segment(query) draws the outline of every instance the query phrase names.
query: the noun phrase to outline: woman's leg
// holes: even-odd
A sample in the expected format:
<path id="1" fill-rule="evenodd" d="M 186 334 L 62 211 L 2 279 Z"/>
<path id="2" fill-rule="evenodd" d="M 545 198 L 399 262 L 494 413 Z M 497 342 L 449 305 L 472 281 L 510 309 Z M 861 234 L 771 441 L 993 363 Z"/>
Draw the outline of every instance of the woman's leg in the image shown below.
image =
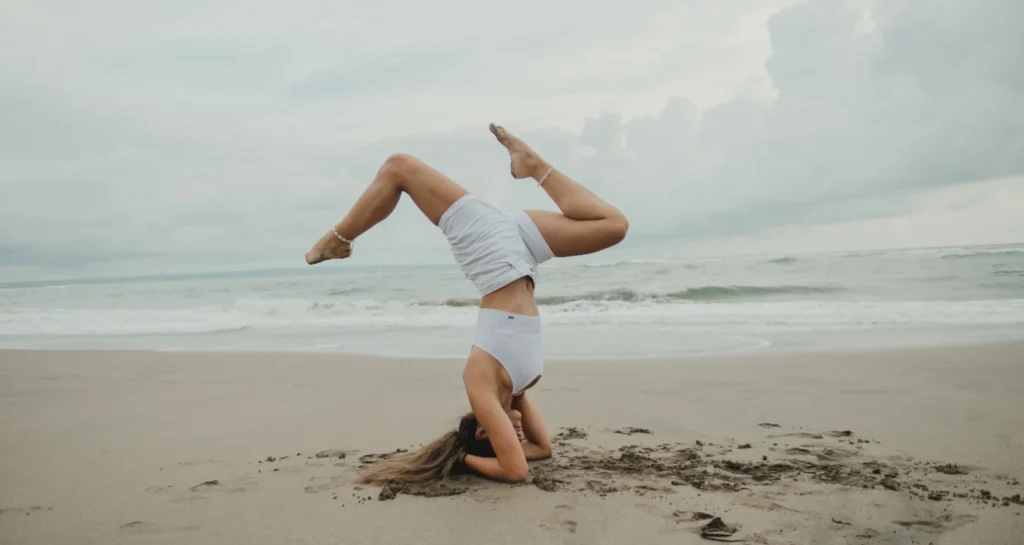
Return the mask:
<path id="1" fill-rule="evenodd" d="M 610 247 L 622 241 L 628 231 L 628 222 L 624 214 L 572 179 L 550 166 L 547 162 L 522 141 L 501 127 L 491 124 L 491 131 L 510 153 L 512 174 L 516 179 L 531 178 L 539 181 L 547 175 L 542 186 L 560 209 L 562 214 L 546 211 L 530 210 L 526 212 L 537 226 L 555 256 L 562 257 L 593 253 Z"/>
<path id="2" fill-rule="evenodd" d="M 375 178 L 352 207 L 348 213 L 335 227 L 336 232 L 343 237 L 353 240 L 390 215 L 396 207 L 403 192 L 409 194 L 416 205 L 431 222 L 437 225 L 444 212 L 456 201 L 468 192 L 445 175 L 416 158 L 408 155 L 398 154 L 389 157 L 380 168 Z M 330 259 L 345 258 L 351 254 L 350 245 L 340 240 L 331 232 L 324 235 L 306 255 L 307 264 L 314 264 Z"/>

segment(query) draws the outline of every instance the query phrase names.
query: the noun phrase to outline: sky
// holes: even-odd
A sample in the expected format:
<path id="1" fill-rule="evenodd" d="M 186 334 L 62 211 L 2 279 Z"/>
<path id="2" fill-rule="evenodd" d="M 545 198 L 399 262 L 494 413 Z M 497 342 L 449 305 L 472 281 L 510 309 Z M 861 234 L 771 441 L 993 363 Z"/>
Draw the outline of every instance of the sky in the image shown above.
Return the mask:
<path id="1" fill-rule="evenodd" d="M 487 3 L 466 0 L 280 3 L 117 0 L 89 2 L 7 0 L 0 28 L 0 281 L 301 266 L 308 247 L 342 217 L 389 153 L 413 153 L 503 209 L 556 208 L 532 182 L 511 180 L 506 154 L 486 130 L 495 121 L 521 136 L 552 163 L 624 211 L 630 219 L 630 235 L 608 255 L 755 253 L 1024 242 L 1024 4 L 1018 0 L 662 0 Z M 442 235 L 405 199 L 393 216 L 357 240 L 354 258 L 364 263 L 451 263 Z"/>

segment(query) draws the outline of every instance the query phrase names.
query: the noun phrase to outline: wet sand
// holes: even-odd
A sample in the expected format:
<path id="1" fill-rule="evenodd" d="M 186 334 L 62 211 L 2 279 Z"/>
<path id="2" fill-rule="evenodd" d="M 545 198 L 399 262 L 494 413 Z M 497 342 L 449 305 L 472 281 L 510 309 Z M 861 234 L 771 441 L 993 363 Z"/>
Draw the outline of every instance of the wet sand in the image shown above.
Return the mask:
<path id="1" fill-rule="evenodd" d="M 532 390 L 555 440 L 555 457 L 532 464 L 530 482 L 511 486 L 461 476 L 427 489 L 359 486 L 354 482 L 358 469 L 400 449 L 414 448 L 447 430 L 466 407 L 458 360 L 399 360 L 337 355 L 0 351 L 0 544 L 185 543 L 586 543 L 962 543 L 1019 544 L 1024 531 L 1024 344 L 846 353 L 748 355 L 652 360 L 549 361 L 544 380 Z"/>

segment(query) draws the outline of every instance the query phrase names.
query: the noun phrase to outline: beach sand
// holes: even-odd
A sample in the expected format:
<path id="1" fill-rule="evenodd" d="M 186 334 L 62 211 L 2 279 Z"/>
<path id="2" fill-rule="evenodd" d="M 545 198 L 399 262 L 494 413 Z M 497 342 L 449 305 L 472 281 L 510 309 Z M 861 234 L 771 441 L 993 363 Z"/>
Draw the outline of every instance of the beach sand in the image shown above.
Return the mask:
<path id="1" fill-rule="evenodd" d="M 318 354 L 235 354 L 53 351 L 0 351 L 0 544 L 217 543 L 317 544 L 332 543 L 710 543 L 709 538 L 749 543 L 1018 544 L 1024 542 L 1024 344 L 827 354 L 757 354 L 648 360 L 549 361 L 541 384 L 532 390 L 555 440 L 555 457 L 531 465 L 531 482 L 514 486 L 458 476 L 432 497 L 401 492 L 388 501 L 379 487 L 357 487 L 356 470 L 379 454 L 416 446 L 449 430 L 467 407 L 458 360 L 405 360 Z"/>

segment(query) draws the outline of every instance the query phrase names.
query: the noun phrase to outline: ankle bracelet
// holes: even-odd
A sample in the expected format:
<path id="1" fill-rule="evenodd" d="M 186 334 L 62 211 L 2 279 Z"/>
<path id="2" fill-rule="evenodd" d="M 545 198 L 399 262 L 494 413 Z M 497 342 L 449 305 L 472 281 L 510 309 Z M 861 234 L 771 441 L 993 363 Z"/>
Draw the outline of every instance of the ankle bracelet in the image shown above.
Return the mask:
<path id="1" fill-rule="evenodd" d="M 547 172 L 538 182 L 538 187 L 542 186 L 545 181 L 549 176 L 553 170 L 554 166 L 549 166 L 549 168 Z"/>
<path id="2" fill-rule="evenodd" d="M 352 246 L 353 244 L 353 240 L 348 239 L 342 236 L 337 232 L 336 228 L 332 228 L 332 232 L 335 237 L 341 241 Z"/>

